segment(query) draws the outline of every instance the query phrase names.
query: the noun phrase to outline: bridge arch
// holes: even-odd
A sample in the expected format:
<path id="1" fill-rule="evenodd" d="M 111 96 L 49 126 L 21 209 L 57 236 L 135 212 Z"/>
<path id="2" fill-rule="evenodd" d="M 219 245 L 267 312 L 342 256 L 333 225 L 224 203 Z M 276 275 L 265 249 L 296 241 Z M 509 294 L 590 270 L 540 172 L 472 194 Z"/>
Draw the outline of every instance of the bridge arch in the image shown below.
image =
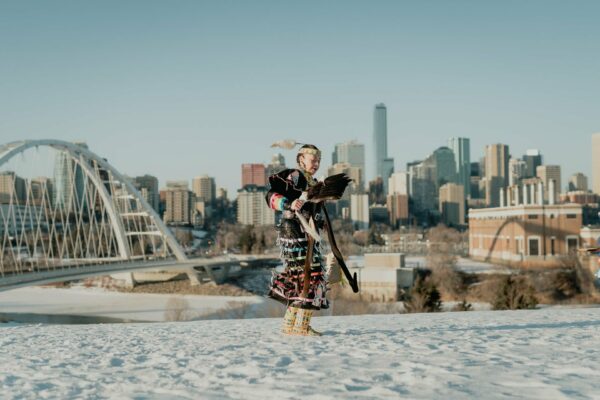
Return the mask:
<path id="1" fill-rule="evenodd" d="M 68 212 L 55 205 L 50 206 L 51 198 L 42 206 L 32 206 L 29 196 L 20 204 L 10 196 L 10 203 L 4 208 L 12 214 L 11 226 L 16 233 L 12 236 L 3 208 L 0 207 L 0 278 L 16 279 L 14 275 L 36 274 L 45 276 L 47 280 L 59 275 L 57 269 L 74 268 L 80 269 L 92 265 L 101 273 L 103 265 L 106 272 L 118 270 L 120 265 L 134 267 L 134 263 L 140 267 L 155 265 L 186 265 L 187 256 L 161 218 L 129 180 L 104 159 L 88 149 L 77 144 L 59 140 L 46 139 L 13 142 L 0 146 L 0 169 L 12 159 L 32 148 L 48 147 L 63 155 L 85 178 L 86 193 L 81 195 L 81 205 L 86 201 L 101 205 L 102 221 L 91 221 L 97 217 L 98 211 L 88 210 L 87 219 L 82 217 L 83 212 L 75 210 L 70 206 Z M 68 236 L 84 235 L 95 230 L 99 231 L 87 238 L 100 239 L 109 229 L 113 236 L 115 254 L 111 257 L 100 257 L 96 259 L 71 257 L 69 251 L 61 251 L 61 246 L 69 249 L 69 245 L 62 243 L 69 240 Z M 45 214 L 46 226 L 59 220 L 48 219 L 48 215 L 64 214 L 56 225 L 68 224 L 73 218 L 79 226 L 76 233 L 71 231 L 56 232 L 56 228 L 44 226 L 41 214 Z M 12 269 L 5 268 L 5 261 L 10 259 L 14 265 Z M 152 243 L 153 252 L 144 248 L 144 243 Z M 142 248 L 141 255 L 135 252 L 134 245 Z M 83 249 L 82 240 L 76 237 L 77 245 Z M 110 226 L 101 232 L 99 226 Z M 189 268 L 190 279 L 195 276 Z M 22 256 L 19 252 L 34 253 Z"/>

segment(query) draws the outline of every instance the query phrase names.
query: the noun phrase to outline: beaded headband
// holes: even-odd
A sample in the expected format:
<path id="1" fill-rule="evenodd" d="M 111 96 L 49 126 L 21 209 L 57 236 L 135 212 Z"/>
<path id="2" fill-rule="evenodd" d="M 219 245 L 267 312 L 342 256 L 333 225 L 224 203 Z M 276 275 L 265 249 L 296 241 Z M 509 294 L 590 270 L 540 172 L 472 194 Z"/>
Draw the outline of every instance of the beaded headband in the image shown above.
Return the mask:
<path id="1" fill-rule="evenodd" d="M 311 154 L 316 156 L 320 158 L 321 156 L 321 151 L 317 149 L 307 148 L 301 148 L 300 150 L 299 148 L 298 154 Z"/>

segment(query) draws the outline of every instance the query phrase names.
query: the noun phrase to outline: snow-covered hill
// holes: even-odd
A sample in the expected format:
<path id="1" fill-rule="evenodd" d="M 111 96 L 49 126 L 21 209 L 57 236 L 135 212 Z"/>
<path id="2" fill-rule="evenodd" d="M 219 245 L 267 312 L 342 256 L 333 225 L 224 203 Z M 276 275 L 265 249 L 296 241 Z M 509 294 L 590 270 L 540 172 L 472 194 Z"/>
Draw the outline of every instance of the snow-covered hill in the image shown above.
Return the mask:
<path id="1" fill-rule="evenodd" d="M 278 333 L 280 319 L 229 320 L 141 324 L 0 326 L 0 381 L 2 398 L 47 398 L 224 399 L 375 399 L 384 398 L 459 399 L 501 399 L 505 398 L 576 399 L 599 398 L 600 392 L 600 308 L 501 312 L 480 312 L 314 318 L 314 327 L 325 332 L 323 337 L 287 337 Z"/>

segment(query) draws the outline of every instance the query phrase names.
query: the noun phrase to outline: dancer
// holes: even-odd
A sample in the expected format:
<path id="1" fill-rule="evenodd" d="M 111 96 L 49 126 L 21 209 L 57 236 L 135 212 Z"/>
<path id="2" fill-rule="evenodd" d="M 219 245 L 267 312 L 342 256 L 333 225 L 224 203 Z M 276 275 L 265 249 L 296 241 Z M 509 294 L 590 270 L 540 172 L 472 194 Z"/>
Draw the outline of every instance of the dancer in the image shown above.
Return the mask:
<path id="1" fill-rule="evenodd" d="M 269 177 L 270 189 L 265 198 L 270 208 L 283 212 L 281 223 L 278 227 L 278 240 L 285 269 L 282 273 L 274 274 L 269 292 L 269 296 L 287 305 L 282 332 L 286 334 L 315 336 L 322 335 L 311 327 L 310 323 L 314 310 L 325 309 L 329 307 L 327 296 L 328 287 L 324 276 L 325 272 L 321 255 L 319 230 L 323 227 L 324 221 L 322 211 L 324 211 L 323 201 L 340 198 L 350 180 L 344 173 L 329 178 L 324 182 L 319 182 L 313 177 L 320 165 L 321 152 L 315 145 L 305 144 L 299 150 L 296 157 L 297 168 L 284 170 Z M 351 286 L 357 290 L 355 275 Z M 328 231 L 331 243 L 332 239 L 329 225 Z"/>

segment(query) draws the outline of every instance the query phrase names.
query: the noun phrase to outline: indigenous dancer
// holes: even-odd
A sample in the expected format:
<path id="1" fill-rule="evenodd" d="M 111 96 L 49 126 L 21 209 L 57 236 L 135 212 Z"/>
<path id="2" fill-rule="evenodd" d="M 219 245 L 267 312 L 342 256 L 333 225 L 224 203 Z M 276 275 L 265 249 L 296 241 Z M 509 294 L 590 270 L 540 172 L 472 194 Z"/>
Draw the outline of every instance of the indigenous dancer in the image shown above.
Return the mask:
<path id="1" fill-rule="evenodd" d="M 278 227 L 278 243 L 281 249 L 281 255 L 285 268 L 284 272 L 273 276 L 269 296 L 289 306 L 284 317 L 283 333 L 301 335 L 321 335 L 309 325 L 314 310 L 325 309 L 329 307 L 326 295 L 328 289 L 324 276 L 324 270 L 318 241 L 306 234 L 307 227 L 302 225 L 300 219 L 303 218 L 310 223 L 315 232 L 322 223 L 320 212 L 322 205 L 318 203 L 307 202 L 300 197 L 307 189 L 316 184 L 314 176 L 320 166 L 321 152 L 315 145 L 303 145 L 297 155 L 298 169 L 287 169 L 273 175 L 269 179 L 271 188 L 266 197 L 268 205 L 274 210 L 283 211 L 281 223 Z M 308 284 L 308 293 L 304 290 L 305 282 L 305 269 L 308 253 L 312 253 L 310 264 L 310 276 Z M 309 252 L 309 240 L 313 245 Z"/>

